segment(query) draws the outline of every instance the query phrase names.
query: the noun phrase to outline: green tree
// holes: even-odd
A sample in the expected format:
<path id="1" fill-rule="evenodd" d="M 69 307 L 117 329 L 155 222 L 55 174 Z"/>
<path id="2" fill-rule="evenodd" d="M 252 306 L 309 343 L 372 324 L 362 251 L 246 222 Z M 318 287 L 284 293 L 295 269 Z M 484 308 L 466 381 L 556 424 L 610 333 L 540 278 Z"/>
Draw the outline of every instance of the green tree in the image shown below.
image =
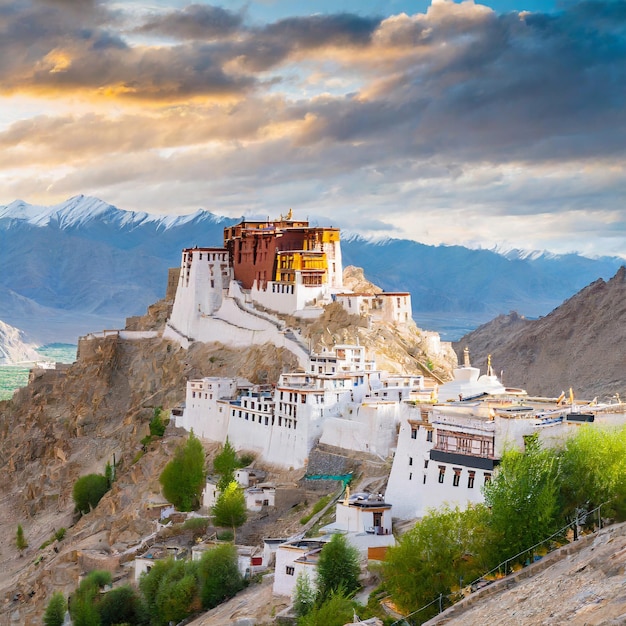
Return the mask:
<path id="1" fill-rule="evenodd" d="M 101 622 L 97 607 L 97 602 L 100 590 L 111 583 L 112 578 L 109 572 L 101 570 L 94 570 L 87 575 L 82 581 L 70 601 L 70 613 L 74 626 L 101 626 Z"/>
<path id="2" fill-rule="evenodd" d="M 215 525 L 222 527 L 231 527 L 233 531 L 233 540 L 235 536 L 235 529 L 245 523 L 247 516 L 246 506 L 244 493 L 236 481 L 231 481 L 219 495 L 212 509 Z"/>
<path id="3" fill-rule="evenodd" d="M 468 583 L 489 569 L 490 564 L 486 555 L 490 541 L 489 510 L 482 504 L 464 510 L 446 507 L 428 512 L 413 528 L 403 535 L 397 545 L 388 550 L 382 572 L 385 587 L 397 605 L 407 611 L 412 611 L 429 603 L 440 594 L 447 595 L 456 587 Z M 420 613 L 420 619 L 426 619 L 433 614 Z"/>
<path id="4" fill-rule="evenodd" d="M 161 586 L 166 579 L 169 571 L 173 564 L 173 559 L 157 560 L 148 572 L 141 575 L 139 581 L 139 587 L 147 613 L 150 617 L 158 615 L 157 608 L 157 596 Z"/>
<path id="5" fill-rule="evenodd" d="M 163 418 L 163 410 L 161 406 L 155 407 L 153 415 L 149 425 L 150 433 L 152 436 L 161 437 L 164 435 L 166 428 L 166 423 Z"/>
<path id="6" fill-rule="evenodd" d="M 309 577 L 305 572 L 301 571 L 296 580 L 293 597 L 293 605 L 294 611 L 297 617 L 302 617 L 308 614 L 313 609 L 315 602 L 316 592 Z"/>
<path id="7" fill-rule="evenodd" d="M 230 442 L 227 438 L 225 443 L 221 451 L 216 456 L 213 463 L 213 471 L 220 476 L 217 486 L 218 491 L 224 491 L 230 483 L 235 480 L 235 472 L 240 466 L 236 451 Z"/>
<path id="8" fill-rule="evenodd" d="M 537 437 L 533 436 L 526 439 L 526 450 L 523 452 L 513 449 L 504 452 L 501 463 L 492 481 L 486 484 L 484 488 L 485 501 L 491 510 L 491 518 L 493 558 L 499 561 L 512 557 L 548 537 L 559 528 L 563 520 L 560 514 L 559 497 L 560 479 L 558 458 L 553 450 L 546 450 L 541 447 Z M 525 560 L 523 556 L 518 560 Z"/>
<path id="9" fill-rule="evenodd" d="M 110 489 L 112 486 L 114 478 L 114 471 L 112 465 L 108 461 L 105 467 L 105 473 L 104 475 L 106 479 L 107 483 L 107 489 Z"/>
<path id="10" fill-rule="evenodd" d="M 197 562 L 177 561 L 171 558 L 161 561 L 157 561 L 151 570 L 141 576 L 139 585 L 144 601 L 146 612 L 149 617 L 150 624 L 154 626 L 167 626 L 171 620 L 176 624 L 201 608 L 201 603 L 199 595 L 199 567 Z"/>
<path id="11" fill-rule="evenodd" d="M 21 552 L 28 547 L 28 543 L 25 537 L 22 525 L 18 523 L 16 534 L 15 542 L 17 549 Z"/>
<path id="12" fill-rule="evenodd" d="M 195 435 L 191 432 L 185 444 L 178 447 L 173 458 L 165 467 L 160 477 L 160 481 L 165 498 L 181 511 L 189 511 L 197 509 L 200 503 L 200 496 L 205 484 L 205 454 L 202 445 Z"/>
<path id="13" fill-rule="evenodd" d="M 99 616 L 101 626 L 112 626 L 120 624 L 138 624 L 141 620 L 141 614 L 140 599 L 134 588 L 129 585 L 125 585 L 111 590 L 101 596 L 96 605 L 97 612 Z"/>
<path id="14" fill-rule="evenodd" d="M 46 608 L 43 618 L 43 622 L 45 626 L 62 626 L 64 622 L 67 605 L 64 595 L 59 592 L 55 592 L 52 596 Z"/>
<path id="15" fill-rule="evenodd" d="M 358 550 L 349 544 L 344 536 L 340 534 L 334 534 L 329 542 L 325 544 L 320 553 L 317 566 L 316 579 L 317 593 L 318 591 L 317 601 L 322 603 L 329 599 L 332 593 L 341 589 L 345 594 L 350 595 L 360 587 L 359 579 L 360 569 Z"/>
<path id="16" fill-rule="evenodd" d="M 561 505 L 566 518 L 572 519 L 583 511 L 590 510 L 601 504 L 608 503 L 603 509 L 603 515 L 613 515 L 622 520 L 626 519 L 626 427 L 614 428 L 600 428 L 596 426 L 584 425 L 578 429 L 575 435 L 567 440 L 561 454 Z"/>
<path id="17" fill-rule="evenodd" d="M 243 489 L 233 480 L 219 495 L 213 507 L 213 520 L 216 526 L 227 526 L 233 529 L 233 540 L 235 535 L 235 529 L 242 525 L 246 520 L 248 516 L 246 509 L 246 500 L 243 494 Z"/>
<path id="18" fill-rule="evenodd" d="M 322 602 L 318 604 L 308 613 L 298 619 L 298 626 L 343 626 L 353 621 L 355 608 L 355 604 L 344 590 L 340 589 L 330 593 L 330 595 Z"/>
<path id="19" fill-rule="evenodd" d="M 234 595 L 244 587 L 244 581 L 237 566 L 237 552 L 235 546 L 231 544 L 222 544 L 206 552 L 201 558 L 199 568 L 199 575 L 201 591 L 202 608 L 207 609 L 212 608 Z"/>
<path id="20" fill-rule="evenodd" d="M 78 479 L 74 485 L 73 490 L 73 498 L 77 511 L 83 513 L 88 513 L 91 509 L 95 508 L 104 494 L 108 491 L 109 487 L 107 478 L 104 475 L 95 473 L 86 475 Z"/>

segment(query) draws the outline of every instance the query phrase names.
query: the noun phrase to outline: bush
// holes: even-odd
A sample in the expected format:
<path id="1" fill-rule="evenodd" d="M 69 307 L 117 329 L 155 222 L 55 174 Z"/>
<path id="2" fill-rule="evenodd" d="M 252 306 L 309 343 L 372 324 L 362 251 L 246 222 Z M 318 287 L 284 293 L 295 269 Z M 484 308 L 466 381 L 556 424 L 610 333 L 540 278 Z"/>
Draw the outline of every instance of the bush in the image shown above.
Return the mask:
<path id="1" fill-rule="evenodd" d="M 116 588 L 102 595 L 97 602 L 96 606 L 100 621 L 101 626 L 110 626 L 124 624 L 140 624 L 141 614 L 140 599 L 136 591 L 129 584 Z"/>
<path id="2" fill-rule="evenodd" d="M 165 498 L 181 511 L 189 511 L 197 509 L 200 503 L 200 496 L 205 484 L 205 473 L 204 469 L 205 455 L 202 445 L 192 432 L 185 445 L 177 448 L 174 458 L 166 465 L 159 479 L 162 486 Z"/>
<path id="3" fill-rule="evenodd" d="M 194 537 L 195 538 L 199 537 L 206 533 L 208 527 L 210 522 L 209 518 L 190 518 L 185 521 L 182 526 L 183 531 L 191 530 Z"/>
<path id="4" fill-rule="evenodd" d="M 330 501 L 332 497 L 332 493 L 319 499 L 314 505 L 311 512 L 308 515 L 304 516 L 300 519 L 300 524 L 304 525 L 310 521 L 312 517 L 318 513 L 327 506 Z"/>
<path id="5" fill-rule="evenodd" d="M 64 622 L 67 605 L 65 598 L 62 593 L 56 591 L 51 598 L 44 613 L 43 622 L 45 626 L 62 626 Z"/>
<path id="6" fill-rule="evenodd" d="M 73 490 L 73 498 L 77 511 L 83 513 L 87 513 L 92 509 L 96 507 L 102 497 L 108 490 L 108 480 L 103 474 L 89 474 L 78 479 L 74 485 Z"/>
<path id="7" fill-rule="evenodd" d="M 237 565 L 237 551 L 233 544 L 225 544 L 216 547 L 203 554 L 199 567 L 199 575 L 201 583 L 201 591 L 202 605 L 204 609 L 211 609 L 234 595 L 243 588 L 244 582 Z"/>
<path id="8" fill-rule="evenodd" d="M 176 561 L 172 558 L 161 561 L 157 561 L 149 572 L 141 576 L 139 585 L 152 626 L 167 626 L 170 622 L 177 623 L 184 619 L 201 608 L 199 593 L 198 576 L 199 566 L 197 562 Z"/>
<path id="9" fill-rule="evenodd" d="M 28 544 L 25 538 L 23 528 L 21 524 L 18 524 L 16 533 L 16 537 L 15 541 L 17 549 L 21 552 L 27 548 Z"/>
<path id="10" fill-rule="evenodd" d="M 161 406 L 154 408 L 154 413 L 149 425 L 150 435 L 157 437 L 162 437 L 165 432 L 167 424 L 163 417 L 164 412 Z"/>

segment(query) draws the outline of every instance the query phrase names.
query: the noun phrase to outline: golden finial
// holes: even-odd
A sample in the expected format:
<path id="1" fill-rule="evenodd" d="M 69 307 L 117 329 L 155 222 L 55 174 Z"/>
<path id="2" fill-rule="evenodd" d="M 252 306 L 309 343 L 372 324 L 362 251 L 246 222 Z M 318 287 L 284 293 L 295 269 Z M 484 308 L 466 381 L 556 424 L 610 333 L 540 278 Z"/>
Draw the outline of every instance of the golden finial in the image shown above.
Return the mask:
<path id="1" fill-rule="evenodd" d="M 292 220 L 293 216 L 293 212 L 292 208 L 290 208 L 288 213 L 286 217 L 286 220 Z"/>

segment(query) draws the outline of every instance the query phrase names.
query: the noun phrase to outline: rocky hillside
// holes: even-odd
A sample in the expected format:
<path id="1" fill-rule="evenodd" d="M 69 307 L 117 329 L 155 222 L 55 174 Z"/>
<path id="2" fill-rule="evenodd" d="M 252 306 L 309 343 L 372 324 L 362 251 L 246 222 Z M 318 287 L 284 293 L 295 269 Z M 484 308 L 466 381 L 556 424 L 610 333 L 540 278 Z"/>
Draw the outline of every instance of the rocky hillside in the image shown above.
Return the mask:
<path id="1" fill-rule="evenodd" d="M 503 382 L 507 385 L 525 388 L 530 394 L 556 396 L 572 387 L 577 398 L 605 400 L 618 392 L 622 399 L 626 397 L 626 267 L 622 266 L 611 280 L 597 280 L 558 307 L 548 315 L 536 320 L 528 320 L 515 313 L 500 316 L 467 335 L 453 345 L 458 354 L 465 346 L 469 347 L 473 364 L 484 369 L 488 354 L 492 354 L 492 362 L 497 373 L 503 372 Z"/>
<path id="2" fill-rule="evenodd" d="M 515 624 L 519 626 L 554 625 L 567 624 L 571 626 L 616 626 L 626 624 L 626 598 L 623 587 L 626 564 L 626 524 L 618 524 L 604 529 L 594 535 L 589 535 L 550 554 L 540 561 L 483 589 L 428 622 L 425 626 L 464 626 L 488 624 L 495 626 Z"/>
<path id="3" fill-rule="evenodd" d="M 104 556 L 123 553 L 126 549 L 154 530 L 154 523 L 145 517 L 149 500 L 161 500 L 158 477 L 173 450 L 184 434 L 170 428 L 167 435 L 143 454 L 141 440 L 148 432 L 148 423 L 155 406 L 171 407 L 183 400 L 186 379 L 206 375 L 242 376 L 254 381 L 276 379 L 283 368 L 294 368 L 296 361 L 291 354 L 267 345 L 234 352 L 221 345 L 194 345 L 187 352 L 161 340 L 123 341 L 111 337 L 97 342 L 93 351 L 65 371 L 41 370 L 34 374 L 29 386 L 17 392 L 11 401 L 0 402 L 0 538 L 0 624 L 40 624 L 46 601 L 55 589 L 68 593 L 75 587 L 83 565 L 80 555 L 84 550 L 96 550 Z M 116 459 L 119 477 L 96 509 L 77 521 L 73 514 L 72 487 L 77 478 L 88 473 L 103 472 L 106 463 Z M 22 524 L 29 545 L 21 559 L 15 546 L 17 523 Z M 43 550 L 38 548 L 62 526 L 68 529 L 66 539 Z"/>
<path id="4" fill-rule="evenodd" d="M 148 433 L 148 424 L 157 405 L 170 409 L 183 401 L 187 379 L 205 376 L 240 376 L 254 383 L 275 383 L 281 372 L 297 369 L 297 360 L 290 352 L 266 345 L 236 351 L 221 344 L 193 344 L 187 351 L 162 339 L 124 340 L 112 336 L 81 343 L 78 362 L 61 370 L 37 370 L 32 373 L 29 386 L 16 392 L 10 401 L 0 402 L 0 540 L 0 625 L 40 625 L 42 612 L 53 591 L 71 592 L 76 586 L 79 574 L 84 570 L 125 558 L 156 527 L 146 514 L 150 502 L 162 500 L 158 478 L 167 460 L 186 434 L 170 425 L 165 436 L 144 449 L 141 441 Z M 368 324 L 364 319 L 348 315 L 339 305 L 330 305 L 320 319 L 310 322 L 288 319 L 290 327 L 299 329 L 315 349 L 343 342 L 360 342 L 383 368 L 429 373 L 441 379 L 448 377 L 456 359 L 447 343 L 432 354 L 432 337 L 411 324 L 404 328 Z M 76 479 L 88 473 L 103 473 L 106 463 L 116 461 L 117 479 L 95 510 L 79 519 L 73 513 L 72 489 Z M 162 300 L 151 307 L 144 317 L 129 318 L 129 329 L 161 329 L 171 304 Z M 15 545 L 17 523 L 22 524 L 29 546 L 21 557 Z M 40 548 L 60 527 L 68 528 L 65 540 Z M 363 282 L 362 272 L 355 271 L 354 279 Z M 301 531 L 296 515 L 294 532 Z"/>

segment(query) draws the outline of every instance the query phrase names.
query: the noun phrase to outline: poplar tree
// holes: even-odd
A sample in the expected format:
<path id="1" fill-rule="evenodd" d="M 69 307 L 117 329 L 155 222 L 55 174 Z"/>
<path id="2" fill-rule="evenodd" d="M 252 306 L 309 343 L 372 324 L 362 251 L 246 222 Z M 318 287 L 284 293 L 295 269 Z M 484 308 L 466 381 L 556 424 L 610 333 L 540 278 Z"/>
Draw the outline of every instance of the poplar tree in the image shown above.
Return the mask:
<path id="1" fill-rule="evenodd" d="M 18 524 L 16 533 L 16 537 L 15 541 L 17 549 L 21 552 L 27 548 L 28 544 L 25 538 L 23 528 L 21 524 Z"/>
<path id="2" fill-rule="evenodd" d="M 191 431 L 186 443 L 178 447 L 173 458 L 165 467 L 159 479 L 162 486 L 165 498 L 181 511 L 189 511 L 196 510 L 200 504 L 200 497 L 205 484 L 205 454 L 201 443 Z"/>
<path id="3" fill-rule="evenodd" d="M 236 481 L 232 481 L 228 485 L 219 495 L 212 510 L 215 524 L 221 527 L 230 527 L 233 531 L 233 540 L 235 540 L 235 529 L 244 524 L 247 518 L 247 513 L 245 499 L 243 492 Z"/>

